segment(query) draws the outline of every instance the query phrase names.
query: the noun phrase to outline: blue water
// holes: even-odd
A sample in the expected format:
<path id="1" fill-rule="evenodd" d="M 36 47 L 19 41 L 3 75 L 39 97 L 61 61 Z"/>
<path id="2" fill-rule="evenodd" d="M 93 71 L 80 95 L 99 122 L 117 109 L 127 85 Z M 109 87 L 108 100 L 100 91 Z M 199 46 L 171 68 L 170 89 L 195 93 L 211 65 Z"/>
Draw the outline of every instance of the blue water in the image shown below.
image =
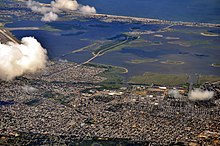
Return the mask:
<path id="1" fill-rule="evenodd" d="M 80 3 L 84 4 L 88 4 L 93 6 L 96 7 L 98 13 L 105 13 L 110 14 L 121 15 L 141 17 L 145 17 L 163 19 L 169 20 L 186 21 L 207 22 L 216 23 L 220 23 L 220 1 L 218 0 L 90 0 L 92 1 L 86 0 L 79 0 Z"/>
<path id="2" fill-rule="evenodd" d="M 125 67 L 129 70 L 127 77 L 135 75 L 139 75 L 145 72 L 174 73 L 178 74 L 183 73 L 191 74 L 196 73 L 203 74 L 220 75 L 220 68 L 211 67 L 210 64 L 219 62 L 220 37 L 207 37 L 200 35 L 200 32 L 204 32 L 208 31 L 215 32 L 219 32 L 220 28 L 185 27 L 187 26 L 174 26 L 173 28 L 177 32 L 159 32 L 165 37 L 161 38 L 155 37 L 154 34 L 144 35 L 141 36 L 142 41 L 155 43 L 158 45 L 141 46 L 125 47 L 120 50 L 116 50 L 112 52 L 108 52 L 92 61 L 98 63 L 107 64 Z M 46 24 L 60 31 L 30 30 L 20 30 L 12 31 L 15 36 L 19 39 L 25 36 L 33 36 L 47 49 L 49 58 L 54 59 L 72 51 L 93 44 L 94 42 L 112 41 L 116 40 L 123 36 L 123 32 L 128 32 L 135 29 L 135 31 L 144 30 L 152 30 L 156 31 L 167 26 L 163 25 L 142 24 L 122 23 L 113 22 L 111 23 L 102 22 L 95 19 L 89 19 L 86 21 L 75 20 L 65 21 L 57 21 Z M 81 63 L 92 57 L 91 50 L 86 50 L 79 53 L 67 55 L 62 58 L 74 62 Z M 12 23 L 6 24 L 6 27 L 23 27 L 31 26 L 42 27 L 45 23 L 38 21 L 16 21 Z M 127 63 L 131 60 L 138 59 L 144 59 L 149 58 L 158 59 L 159 61 L 151 63 L 133 64 Z M 182 65 L 170 65 L 159 63 L 166 60 L 176 60 L 186 62 Z M 194 42 L 194 44 L 189 47 L 185 47 L 177 44 L 169 44 L 170 41 Z M 166 37 L 176 37 L 181 38 L 178 40 L 167 40 Z M 156 43 L 162 44 L 160 46 Z"/>
<path id="3" fill-rule="evenodd" d="M 15 102 L 13 101 L 0 101 L 0 106 L 7 106 L 15 104 Z"/>
<path id="4" fill-rule="evenodd" d="M 155 58 L 156 58 L 162 55 L 173 54 L 177 54 L 179 52 L 178 49 L 149 49 L 151 48 L 147 49 L 131 48 L 124 48 L 120 51 L 118 52 L 123 53 L 127 53 L 140 57 Z"/>
<path id="5" fill-rule="evenodd" d="M 216 23 L 220 23 L 220 0 L 79 0 L 77 1 L 81 4 L 93 6 L 96 8 L 98 13 L 112 14 L 116 15 L 120 15 L 140 17 L 144 17 L 162 19 L 167 20 L 184 21 L 203 22 Z M 38 0 L 40 1 L 49 3 L 52 0 Z"/>
<path id="6" fill-rule="evenodd" d="M 55 32 L 40 30 L 18 30 L 12 31 L 16 38 L 20 39 L 26 36 L 33 36 L 41 43 L 44 48 L 47 48 L 48 54 L 51 59 L 61 56 L 74 50 L 76 50 L 91 44 L 98 40 L 102 41 L 120 34 L 128 31 L 133 27 L 137 26 L 139 24 L 119 23 L 115 22 L 111 23 L 102 22 L 92 19 L 85 22 L 77 21 L 79 20 L 63 21 L 56 21 L 47 24 L 55 29 L 59 29 L 61 31 L 53 31 Z M 16 22 L 6 24 L 6 27 L 42 27 L 45 23 L 38 21 L 14 21 Z M 155 26 L 149 25 L 151 29 L 159 30 L 162 26 L 160 27 L 156 25 Z M 79 62 L 79 60 L 75 60 L 75 58 L 79 58 L 81 57 L 76 57 L 72 55 L 69 59 L 72 61 Z M 82 54 L 84 58 L 87 54 Z M 142 29 L 147 28 L 145 25 Z M 90 54 L 86 56 L 91 57 Z"/>

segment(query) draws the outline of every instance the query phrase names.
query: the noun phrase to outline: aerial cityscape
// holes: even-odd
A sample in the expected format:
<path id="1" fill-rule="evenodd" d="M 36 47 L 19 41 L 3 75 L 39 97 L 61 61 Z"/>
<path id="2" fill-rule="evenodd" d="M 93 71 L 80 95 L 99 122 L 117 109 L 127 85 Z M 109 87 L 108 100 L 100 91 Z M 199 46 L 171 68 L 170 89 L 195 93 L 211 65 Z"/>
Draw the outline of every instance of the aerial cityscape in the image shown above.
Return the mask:
<path id="1" fill-rule="evenodd" d="M 75 0 L 1 0 L 0 6 L 0 145 L 6 146 L 17 145 L 57 145 L 102 146 L 162 146 L 166 145 L 201 146 L 220 146 L 220 11 L 220 5 L 218 0 L 201 0 L 178 2 L 170 0 L 157 2 L 148 0 L 127 1 Z"/>

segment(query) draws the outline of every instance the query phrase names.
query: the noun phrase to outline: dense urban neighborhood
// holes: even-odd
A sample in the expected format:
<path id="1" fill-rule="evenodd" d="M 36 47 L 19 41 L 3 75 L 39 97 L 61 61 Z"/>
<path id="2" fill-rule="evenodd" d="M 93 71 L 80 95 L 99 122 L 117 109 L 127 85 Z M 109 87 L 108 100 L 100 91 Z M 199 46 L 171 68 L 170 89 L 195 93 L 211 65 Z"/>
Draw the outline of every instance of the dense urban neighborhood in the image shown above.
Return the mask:
<path id="1" fill-rule="evenodd" d="M 219 82 L 213 83 L 207 83 L 201 86 L 202 89 L 206 89 L 215 92 L 215 98 L 205 101 L 192 101 L 187 98 L 187 89 L 174 88 L 183 94 L 178 98 L 168 94 L 168 90 L 173 90 L 174 87 L 169 87 L 126 84 L 118 89 L 103 89 L 100 83 L 106 79 L 98 75 L 106 69 L 78 65 L 73 63 L 63 62 L 55 62 L 49 61 L 47 69 L 34 75 L 30 74 L 17 78 L 12 81 L 1 81 L 0 92 L 1 102 L 0 100 L 1 116 L 0 126 L 1 138 L 1 143 L 6 144 L 10 144 L 10 142 L 16 142 L 20 145 L 35 141 L 34 139 L 42 136 L 49 137 L 46 141 L 41 141 L 40 144 L 47 144 L 49 143 L 58 144 L 59 142 L 67 144 L 95 138 L 98 140 L 121 139 L 136 143 L 141 142 L 147 144 L 151 143 L 157 145 L 181 143 L 186 145 L 191 144 L 200 145 L 198 144 L 219 145 L 220 128 L 219 130 L 220 101 L 219 94 L 220 86 Z M 22 136 L 27 132 L 36 136 L 30 137 Z"/>

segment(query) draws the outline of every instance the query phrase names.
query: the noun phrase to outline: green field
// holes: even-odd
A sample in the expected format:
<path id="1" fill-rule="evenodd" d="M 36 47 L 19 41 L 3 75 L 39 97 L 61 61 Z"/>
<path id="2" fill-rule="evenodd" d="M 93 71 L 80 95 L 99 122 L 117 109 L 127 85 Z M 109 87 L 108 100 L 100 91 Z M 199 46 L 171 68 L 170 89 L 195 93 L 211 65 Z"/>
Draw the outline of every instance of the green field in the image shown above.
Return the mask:
<path id="1" fill-rule="evenodd" d="M 183 64 L 185 63 L 181 61 L 167 60 L 166 61 L 162 61 L 161 63 L 166 64 Z"/>
<path id="2" fill-rule="evenodd" d="M 130 80 L 131 83 L 144 84 L 153 84 L 151 83 L 158 85 L 174 86 L 178 85 L 182 85 L 186 83 L 187 83 L 187 79 L 188 79 L 187 75 L 179 74 L 181 75 L 169 74 L 165 74 L 153 73 L 147 72 L 142 75 L 138 76 L 133 76 Z"/>
<path id="3" fill-rule="evenodd" d="M 183 40 L 179 40 L 177 41 L 169 41 L 168 44 L 172 44 L 179 45 L 185 47 L 190 47 L 200 45 L 208 45 L 212 43 L 208 40 L 204 41 L 206 40 L 195 40 L 187 41 Z"/>
<path id="4" fill-rule="evenodd" d="M 62 31 L 60 30 L 55 28 L 49 25 L 43 25 L 45 26 L 41 27 L 42 30 L 49 31 Z"/>
<path id="5" fill-rule="evenodd" d="M 128 43 L 137 39 L 139 38 L 135 36 L 126 36 L 126 39 L 122 40 L 119 40 L 113 41 L 109 43 L 104 45 L 97 48 L 93 51 L 93 54 L 103 54 L 109 51 L 114 50 L 118 50 L 120 48 L 124 48 L 121 46 L 123 46 Z"/>
<path id="6" fill-rule="evenodd" d="M 211 66 L 216 67 L 220 67 L 220 63 L 215 63 L 211 64 Z"/>
<path id="7" fill-rule="evenodd" d="M 107 70 L 103 72 L 98 75 L 107 79 L 105 80 L 100 84 L 104 87 L 102 88 L 109 89 L 113 89 L 120 88 L 121 86 L 124 82 L 124 76 L 123 78 L 120 74 L 126 73 L 127 71 L 127 69 L 122 67 L 109 65 L 101 64 L 89 63 L 85 65 L 90 66 L 101 68 L 103 68 Z"/>
<path id="8" fill-rule="evenodd" d="M 206 75 L 201 75 L 199 78 L 199 82 L 198 80 L 199 84 L 202 84 L 206 82 L 211 82 L 220 81 L 220 76 Z"/>
<path id="9" fill-rule="evenodd" d="M 146 59 L 138 59 L 127 61 L 127 63 L 135 64 L 148 63 L 156 62 L 159 60 L 157 59 L 148 58 Z"/>
<path id="10" fill-rule="evenodd" d="M 0 23 L 0 27 L 4 27 L 4 23 Z"/>
<path id="11" fill-rule="evenodd" d="M 210 32 L 204 32 L 202 33 L 201 34 L 201 35 L 205 36 L 216 37 L 214 36 L 218 36 L 220 35 Z"/>

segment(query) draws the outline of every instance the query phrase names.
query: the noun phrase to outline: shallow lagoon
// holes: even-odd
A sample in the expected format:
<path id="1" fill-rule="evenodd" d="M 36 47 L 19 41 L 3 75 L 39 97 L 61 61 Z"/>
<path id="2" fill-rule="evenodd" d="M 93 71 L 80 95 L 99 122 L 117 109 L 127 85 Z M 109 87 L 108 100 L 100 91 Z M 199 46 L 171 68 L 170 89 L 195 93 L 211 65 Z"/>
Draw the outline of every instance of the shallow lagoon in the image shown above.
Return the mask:
<path id="1" fill-rule="evenodd" d="M 150 34 L 141 35 L 139 39 L 127 44 L 121 46 L 113 51 L 108 52 L 92 61 L 93 63 L 97 63 L 121 66 L 126 68 L 130 71 L 124 76 L 129 77 L 136 75 L 140 75 L 146 72 L 170 73 L 183 74 L 195 74 L 193 73 L 216 75 L 220 75 L 220 68 L 209 66 L 213 63 L 219 63 L 220 61 L 219 57 L 220 51 L 220 37 L 213 37 L 201 36 L 201 32 L 213 31 L 218 32 L 219 28 L 200 28 L 180 26 L 174 26 L 172 29 L 164 32 L 157 32 Z M 80 21 L 76 20 L 68 21 L 60 21 L 45 24 L 46 25 L 58 31 L 37 30 L 13 31 L 13 34 L 19 39 L 25 36 L 33 36 L 37 38 L 48 51 L 49 56 L 51 59 L 60 58 L 79 63 L 81 63 L 92 57 L 92 49 L 88 49 L 74 54 L 67 55 L 64 57 L 60 57 L 64 54 L 70 53 L 70 52 L 87 46 L 97 42 L 107 43 L 113 41 L 119 37 L 123 32 L 140 31 L 157 31 L 167 26 L 163 25 L 145 25 L 141 24 L 119 23 L 115 22 L 109 23 L 99 21 L 94 19 L 91 19 L 87 21 Z M 27 23 L 15 22 L 6 26 L 8 27 L 16 27 L 33 26 L 33 22 Z M 145 62 L 137 64 L 128 63 L 130 61 L 136 59 L 156 59 L 159 61 L 153 62 Z M 184 62 L 184 64 L 168 64 L 160 63 L 167 60 Z M 44 23 L 40 23 L 34 26 L 44 27 Z"/>
<path id="2" fill-rule="evenodd" d="M 183 74 L 195 74 L 193 73 L 203 74 L 220 75 L 220 68 L 216 68 L 209 66 L 214 62 L 219 62 L 220 46 L 220 37 L 211 37 L 203 36 L 199 33 L 206 31 L 212 30 L 212 28 L 200 28 L 184 27 L 174 27 L 173 30 L 167 32 L 159 33 L 163 35 L 162 38 L 155 37 L 154 34 L 146 35 L 142 35 L 141 39 L 152 42 L 160 42 L 160 45 L 154 45 L 138 47 L 126 47 L 120 50 L 109 53 L 96 59 L 95 62 L 122 66 L 130 70 L 126 76 L 131 76 L 141 74 L 145 72 L 171 73 Z M 160 60 L 156 62 L 150 62 L 138 64 L 130 64 L 126 62 L 136 59 L 146 59 L 147 57 Z M 161 62 L 167 60 L 180 61 L 184 62 L 184 64 L 162 64 Z M 179 39 L 167 39 L 169 37 L 175 37 Z M 178 42 L 173 44 L 169 42 Z M 180 44 L 183 43 L 183 45 Z"/>

